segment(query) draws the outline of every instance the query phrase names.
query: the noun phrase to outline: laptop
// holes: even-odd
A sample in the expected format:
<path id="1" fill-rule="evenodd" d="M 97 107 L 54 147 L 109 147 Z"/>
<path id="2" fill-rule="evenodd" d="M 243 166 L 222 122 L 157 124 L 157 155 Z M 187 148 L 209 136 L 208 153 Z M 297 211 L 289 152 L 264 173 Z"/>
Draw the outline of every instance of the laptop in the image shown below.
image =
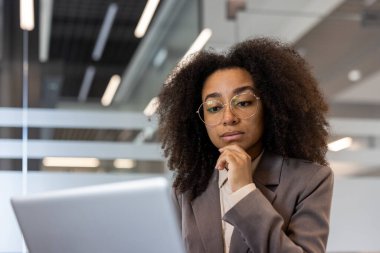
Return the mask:
<path id="1" fill-rule="evenodd" d="M 165 178 L 159 177 L 125 182 L 121 183 L 116 183 L 43 193 L 11 198 L 11 203 L 14 210 L 28 249 L 30 253 L 104 253 L 108 252 L 117 253 L 127 252 L 146 253 L 151 252 L 160 253 L 180 253 L 184 251 L 177 218 L 170 195 L 170 185 Z"/>

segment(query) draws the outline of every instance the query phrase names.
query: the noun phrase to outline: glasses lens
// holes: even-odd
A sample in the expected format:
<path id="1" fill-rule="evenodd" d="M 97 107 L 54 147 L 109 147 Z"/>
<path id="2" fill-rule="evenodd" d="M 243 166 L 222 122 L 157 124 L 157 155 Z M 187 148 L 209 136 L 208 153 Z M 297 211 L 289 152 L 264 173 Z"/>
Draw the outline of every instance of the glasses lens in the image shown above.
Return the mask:
<path id="1" fill-rule="evenodd" d="M 211 125 L 215 125 L 219 124 L 223 116 L 223 112 L 224 106 L 222 102 L 217 100 L 206 100 L 200 107 L 198 112 L 201 119 L 205 124 Z"/>
<path id="2" fill-rule="evenodd" d="M 235 96 L 231 99 L 230 104 L 230 109 L 234 115 L 240 119 L 245 119 L 249 118 L 253 116 L 257 113 L 258 109 L 258 98 L 251 92 L 247 92 Z M 224 112 L 225 106 L 221 101 L 217 100 L 208 100 L 202 103 L 197 112 L 200 118 L 205 124 L 210 125 L 217 125 L 222 122 L 224 116 Z"/>
<path id="3" fill-rule="evenodd" d="M 246 119 L 251 117 L 256 114 L 258 107 L 258 100 L 256 96 L 252 93 L 250 92 L 246 92 L 248 93 L 243 93 L 236 96 L 232 98 L 231 103 L 231 107 L 235 116 L 236 116 L 241 119 Z"/>

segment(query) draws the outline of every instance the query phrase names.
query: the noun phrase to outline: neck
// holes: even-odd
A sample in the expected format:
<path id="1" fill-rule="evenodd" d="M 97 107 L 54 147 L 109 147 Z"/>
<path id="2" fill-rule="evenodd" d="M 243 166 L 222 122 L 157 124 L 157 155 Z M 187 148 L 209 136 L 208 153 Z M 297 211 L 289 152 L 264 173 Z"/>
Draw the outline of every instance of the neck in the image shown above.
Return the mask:
<path id="1" fill-rule="evenodd" d="M 263 147 L 262 143 L 260 142 L 258 143 L 254 146 L 247 150 L 246 151 L 251 157 L 251 159 L 252 161 L 256 159 L 262 152 L 264 148 Z"/>

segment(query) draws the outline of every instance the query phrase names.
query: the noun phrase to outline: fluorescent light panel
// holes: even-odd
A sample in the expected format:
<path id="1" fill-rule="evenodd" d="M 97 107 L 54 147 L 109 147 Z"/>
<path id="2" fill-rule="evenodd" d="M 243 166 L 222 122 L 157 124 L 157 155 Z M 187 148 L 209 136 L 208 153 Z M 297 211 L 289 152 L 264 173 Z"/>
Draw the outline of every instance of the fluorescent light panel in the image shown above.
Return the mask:
<path id="1" fill-rule="evenodd" d="M 348 74 L 348 79 L 352 82 L 356 82 L 360 80 L 362 76 L 361 71 L 357 69 L 353 69 L 355 70 L 351 70 Z"/>
<path id="2" fill-rule="evenodd" d="M 94 66 L 88 66 L 86 69 L 84 77 L 82 82 L 81 87 L 78 98 L 79 103 L 80 102 L 85 102 L 88 96 L 89 91 L 95 75 L 96 70 Z"/>
<path id="3" fill-rule="evenodd" d="M 100 163 L 99 159 L 95 158 L 89 158 L 69 157 L 45 157 L 42 162 L 45 167 L 98 167 Z"/>
<path id="4" fill-rule="evenodd" d="M 151 21 L 157 8 L 160 1 L 161 0 L 148 0 L 148 1 L 144 9 L 141 17 L 138 23 L 134 32 L 134 33 L 137 38 L 141 38 L 144 36 Z"/>
<path id="5" fill-rule="evenodd" d="M 135 144 L 140 144 L 144 143 L 146 139 L 151 138 L 156 130 L 156 128 L 154 127 L 148 126 L 138 133 L 138 134 L 135 138 L 133 142 Z"/>
<path id="6" fill-rule="evenodd" d="M 159 102 L 158 97 L 153 97 L 155 98 L 152 98 L 146 107 L 143 112 L 144 114 L 145 115 L 149 117 L 153 115 L 156 111 L 159 105 Z"/>
<path id="7" fill-rule="evenodd" d="M 104 106 L 108 106 L 111 104 L 115 94 L 119 86 L 121 81 L 121 77 L 118 75 L 113 75 L 110 80 L 103 96 L 101 100 L 101 104 Z"/>
<path id="8" fill-rule="evenodd" d="M 183 60 L 185 60 L 187 57 L 188 56 L 202 49 L 210 38 L 212 34 L 212 30 L 208 28 L 205 28 L 198 36 L 191 46 L 182 59 Z"/>
<path id="9" fill-rule="evenodd" d="M 49 56 L 50 37 L 51 31 L 52 18 L 53 4 L 53 0 L 40 0 L 40 7 L 39 38 L 39 59 L 41 62 L 45 62 L 48 60 Z"/>
<path id="10" fill-rule="evenodd" d="M 118 5 L 115 3 L 113 3 L 109 5 L 108 9 L 100 31 L 93 51 L 92 56 L 93 60 L 98 61 L 101 57 L 103 53 L 104 49 L 115 18 L 118 10 Z"/>
<path id="11" fill-rule="evenodd" d="M 35 25 L 34 20 L 34 0 L 20 0 L 20 25 L 21 29 L 29 31 L 31 31 L 33 30 Z"/>
<path id="12" fill-rule="evenodd" d="M 164 62 L 167 58 L 168 54 L 168 50 L 163 48 L 161 48 L 156 55 L 153 60 L 153 65 L 156 67 L 160 67 Z"/>
<path id="13" fill-rule="evenodd" d="M 5 40 L 3 39 L 4 37 L 4 17 L 3 19 L 4 14 L 4 10 L 3 6 L 4 4 L 3 0 L 0 0 L 0 39 L 0 62 L 2 62 L 3 56 L 3 47 Z"/>
<path id="14" fill-rule="evenodd" d="M 330 151 L 334 151 L 334 152 L 342 150 L 348 148 L 352 145 L 352 138 L 350 137 L 347 137 L 340 139 L 336 141 L 332 142 L 328 144 L 328 148 Z"/>
<path id="15" fill-rule="evenodd" d="M 134 160 L 130 159 L 115 159 L 113 163 L 114 167 L 120 169 L 131 169 L 135 167 L 136 166 L 136 162 Z"/>

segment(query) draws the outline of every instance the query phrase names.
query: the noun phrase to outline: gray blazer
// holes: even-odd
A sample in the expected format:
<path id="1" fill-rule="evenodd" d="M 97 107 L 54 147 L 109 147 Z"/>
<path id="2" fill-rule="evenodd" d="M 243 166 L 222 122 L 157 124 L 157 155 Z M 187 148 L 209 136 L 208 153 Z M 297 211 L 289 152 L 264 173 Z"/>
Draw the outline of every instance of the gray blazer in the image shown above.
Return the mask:
<path id="1" fill-rule="evenodd" d="M 333 175 L 330 168 L 306 161 L 297 159 L 284 159 L 283 157 L 265 152 L 253 176 L 253 180 L 256 185 L 257 189 L 246 196 L 224 215 L 223 219 L 234 226 L 234 231 L 231 239 L 230 252 L 234 253 L 241 252 L 268 253 L 285 253 L 310 252 L 314 253 L 325 252 L 329 230 L 329 218 L 333 185 Z M 218 182 L 218 173 L 215 171 L 206 190 L 191 202 L 188 193 L 179 194 L 173 191 L 173 196 L 180 220 L 182 235 L 187 252 L 196 253 L 222 253 L 224 249 L 222 233 L 220 204 Z"/>

